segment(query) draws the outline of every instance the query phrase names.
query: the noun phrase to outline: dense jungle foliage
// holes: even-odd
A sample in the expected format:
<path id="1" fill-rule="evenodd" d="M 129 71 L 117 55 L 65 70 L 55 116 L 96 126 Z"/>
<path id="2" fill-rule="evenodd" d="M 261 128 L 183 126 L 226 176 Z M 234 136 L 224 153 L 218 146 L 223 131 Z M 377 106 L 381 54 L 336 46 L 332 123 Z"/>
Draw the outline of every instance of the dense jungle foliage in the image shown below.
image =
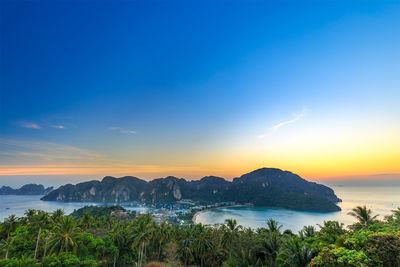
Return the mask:
<path id="1" fill-rule="evenodd" d="M 80 219 L 85 216 L 87 216 L 87 213 L 96 218 L 109 215 L 111 211 L 120 210 L 124 212 L 128 212 L 127 211 L 124 207 L 118 205 L 114 206 L 87 206 L 74 210 L 70 215 L 76 219 Z M 135 217 L 136 212 L 130 212 L 129 217 Z"/>
<path id="2" fill-rule="evenodd" d="M 306 226 L 297 234 L 288 230 L 282 231 L 280 224 L 269 218 L 266 228 L 254 230 L 237 225 L 236 220 L 227 220 L 225 224 L 220 226 L 188 225 L 170 225 L 164 222 L 156 224 L 148 214 L 138 216 L 134 219 L 121 220 L 108 216 L 93 216 L 87 212 L 79 218 L 64 215 L 62 209 L 51 213 L 35 210 L 27 210 L 24 217 L 20 218 L 11 215 L 0 224 L 0 266 L 213 266 L 400 266 L 400 209 L 393 211 L 392 215 L 386 217 L 382 220 L 377 220 L 370 210 L 365 207 L 355 207 L 351 213 L 358 221 L 346 229 L 337 221 L 327 221 L 318 227 Z"/>

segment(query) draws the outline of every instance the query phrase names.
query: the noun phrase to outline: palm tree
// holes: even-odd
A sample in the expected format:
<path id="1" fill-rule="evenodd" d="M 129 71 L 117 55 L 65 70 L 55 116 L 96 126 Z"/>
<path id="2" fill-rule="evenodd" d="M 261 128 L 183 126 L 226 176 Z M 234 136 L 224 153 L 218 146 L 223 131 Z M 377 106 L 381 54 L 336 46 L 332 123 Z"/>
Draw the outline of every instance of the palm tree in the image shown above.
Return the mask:
<path id="1" fill-rule="evenodd" d="M 85 212 L 83 216 L 80 221 L 80 223 L 83 229 L 86 230 L 92 227 L 94 223 L 94 219 L 89 212 Z"/>
<path id="2" fill-rule="evenodd" d="M 392 210 L 394 218 L 398 221 L 400 221 L 400 208 L 395 209 L 397 210 Z"/>
<path id="3" fill-rule="evenodd" d="M 80 229 L 72 219 L 70 216 L 61 217 L 61 218 L 55 226 L 53 234 L 52 234 L 48 244 L 51 252 L 56 251 L 59 253 L 64 252 L 72 251 L 76 252 L 77 245 L 76 240 L 80 232 Z"/>
<path id="4" fill-rule="evenodd" d="M 315 255 L 316 257 L 316 251 L 308 245 L 303 243 L 297 238 L 292 238 L 286 240 L 283 245 L 282 249 L 278 256 L 278 262 L 283 266 L 306 267 L 310 262 Z"/>
<path id="5" fill-rule="evenodd" d="M 239 231 L 243 228 L 239 225 L 238 225 L 236 220 L 234 219 L 229 219 L 225 220 L 225 223 L 222 228 L 223 231 L 223 235 L 222 240 L 223 245 L 228 245 L 232 242 L 238 237 L 239 233 Z"/>
<path id="6" fill-rule="evenodd" d="M 125 234 L 122 230 L 119 224 L 117 224 L 111 229 L 110 234 L 111 238 L 114 244 L 118 249 L 118 252 L 114 255 L 114 259 L 113 266 L 115 267 L 116 265 L 117 258 L 120 250 L 124 247 L 126 243 L 126 239 Z"/>
<path id="7" fill-rule="evenodd" d="M 283 231 L 282 235 L 288 237 L 294 237 L 295 235 L 292 230 L 288 229 L 287 229 Z"/>
<path id="8" fill-rule="evenodd" d="M 221 266 L 223 261 L 226 257 L 226 251 L 221 245 L 222 234 L 220 230 L 221 229 L 213 228 L 209 230 L 210 246 L 207 252 L 205 264 L 208 266 Z"/>
<path id="9" fill-rule="evenodd" d="M 48 223 L 48 213 L 42 211 L 38 211 L 37 215 L 34 216 L 31 220 L 31 222 L 39 228 L 36 243 L 34 255 L 34 259 L 36 259 L 37 255 L 38 248 L 39 244 L 40 236 L 42 229 L 42 227 Z"/>
<path id="10" fill-rule="evenodd" d="M 7 243 L 6 241 L 7 246 L 5 258 L 6 259 L 8 258 L 10 245 L 11 245 L 11 238 L 10 234 L 15 231 L 18 225 L 18 221 L 16 216 L 15 215 L 11 215 L 6 219 L 4 221 L 3 226 L 7 234 Z"/>
<path id="11" fill-rule="evenodd" d="M 51 217 L 51 218 L 53 222 L 53 223 L 57 223 L 61 218 L 62 217 L 63 217 L 65 213 L 64 210 L 60 209 L 55 210 L 52 214 Z"/>
<path id="12" fill-rule="evenodd" d="M 229 219 L 225 220 L 226 225 L 229 230 L 229 231 L 233 232 L 238 230 L 241 229 L 241 226 L 236 223 L 238 222 L 234 219 Z"/>
<path id="13" fill-rule="evenodd" d="M 269 230 L 271 232 L 277 232 L 279 233 L 282 226 L 276 221 L 273 219 L 271 218 L 267 220 L 268 231 Z"/>
<path id="14" fill-rule="evenodd" d="M 210 238 L 208 235 L 208 228 L 205 228 L 202 224 L 197 224 L 195 230 L 195 235 L 196 237 L 194 241 L 194 245 L 197 253 L 200 257 L 201 265 L 201 267 L 203 267 L 204 263 L 204 258 L 207 252 L 211 247 L 211 243 Z"/>
<path id="15" fill-rule="evenodd" d="M 25 214 L 26 222 L 28 223 L 32 220 L 36 213 L 36 210 L 34 209 L 30 209 L 26 210 L 24 214 Z"/>
<path id="16" fill-rule="evenodd" d="M 101 217 L 101 224 L 102 228 L 106 228 L 104 229 L 109 230 L 112 228 L 112 216 L 111 218 L 110 214 L 108 214 L 106 215 Z"/>
<path id="17" fill-rule="evenodd" d="M 372 211 L 369 209 L 364 205 L 365 206 L 357 206 L 357 207 L 352 209 L 352 211 L 347 214 L 350 215 L 356 218 L 363 227 L 367 227 L 374 223 L 376 220 L 377 215 L 372 216 Z"/>
<path id="18" fill-rule="evenodd" d="M 180 253 L 182 256 L 184 260 L 184 266 L 186 267 L 188 263 L 189 257 L 190 259 L 193 255 L 193 252 L 191 246 L 193 243 L 193 238 L 192 234 L 193 230 L 192 226 L 190 226 L 183 231 L 183 236 L 177 240 L 181 241 L 180 242 Z"/>
<path id="19" fill-rule="evenodd" d="M 48 242 L 50 238 L 50 237 L 48 234 L 45 239 L 44 250 L 42 257 L 42 262 L 46 256 L 48 246 Z"/>
<path id="20" fill-rule="evenodd" d="M 268 266 L 276 266 L 276 259 L 279 252 L 281 248 L 282 242 L 280 235 L 277 231 L 273 231 L 275 232 L 269 232 L 265 234 L 266 235 L 262 237 L 260 241 L 261 243 L 261 251 L 265 256 L 268 262 Z"/>
<path id="21" fill-rule="evenodd" d="M 255 235 L 254 231 L 250 228 L 247 228 L 241 232 L 239 236 L 240 237 L 235 240 L 236 245 L 234 247 L 236 250 L 235 253 L 230 256 L 230 259 L 238 262 L 240 267 L 241 266 L 255 266 L 255 265 L 257 261 L 257 244 L 255 239 Z M 235 247 L 239 248 L 237 250 Z M 233 256 L 236 254 L 236 257 Z M 233 263 L 232 261 L 231 264 Z"/>
<path id="22" fill-rule="evenodd" d="M 162 245 L 164 241 L 168 239 L 170 235 L 170 229 L 168 223 L 167 223 L 164 221 L 162 221 L 158 227 L 157 226 L 156 231 L 154 231 L 155 236 L 158 242 L 158 257 L 157 255 L 158 261 L 160 258 Z"/>
<path id="23" fill-rule="evenodd" d="M 151 222 L 151 218 L 149 214 L 144 214 L 146 215 L 143 215 L 138 219 L 133 232 L 130 239 L 134 241 L 138 244 L 138 262 L 136 266 L 141 267 L 144 259 L 143 256 L 147 255 L 146 254 L 145 248 L 147 242 L 152 235 L 153 228 L 152 227 Z M 134 245 L 131 246 L 134 247 Z"/>
<path id="24" fill-rule="evenodd" d="M 314 237 L 316 233 L 316 231 L 314 226 L 304 226 L 302 230 L 299 232 L 299 236 L 303 239 L 310 237 Z"/>

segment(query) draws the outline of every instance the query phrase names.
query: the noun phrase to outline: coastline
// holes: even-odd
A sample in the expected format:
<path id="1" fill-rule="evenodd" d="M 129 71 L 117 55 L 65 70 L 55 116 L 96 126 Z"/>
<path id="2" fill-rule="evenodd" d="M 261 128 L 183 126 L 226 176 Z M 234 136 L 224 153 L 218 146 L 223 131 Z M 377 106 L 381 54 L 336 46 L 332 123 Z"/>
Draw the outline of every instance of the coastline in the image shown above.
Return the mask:
<path id="1" fill-rule="evenodd" d="M 202 210 L 198 211 L 193 215 L 192 220 L 193 224 L 197 224 L 196 221 L 198 215 L 204 212 L 215 209 L 221 208 L 238 207 L 249 207 L 252 205 L 238 204 L 233 204 L 235 205 L 231 205 L 215 207 L 206 208 Z"/>

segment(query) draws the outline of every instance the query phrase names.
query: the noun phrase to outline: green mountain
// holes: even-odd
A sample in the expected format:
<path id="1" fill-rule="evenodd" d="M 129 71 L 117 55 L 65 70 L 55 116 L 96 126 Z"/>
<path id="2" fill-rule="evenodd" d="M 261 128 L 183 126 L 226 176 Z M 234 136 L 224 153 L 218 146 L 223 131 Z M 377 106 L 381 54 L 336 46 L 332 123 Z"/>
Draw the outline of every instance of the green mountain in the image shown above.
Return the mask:
<path id="1" fill-rule="evenodd" d="M 172 202 L 184 199 L 214 203 L 219 202 L 251 203 L 256 206 L 285 208 L 297 210 L 318 211 L 337 211 L 341 209 L 335 204 L 341 201 L 330 187 L 308 181 L 293 173 L 273 168 L 262 168 L 228 181 L 220 177 L 208 176 L 198 180 L 188 181 L 182 178 L 171 177 L 159 178 L 148 182 L 135 177 L 124 177 L 120 178 L 106 177 L 101 181 L 90 181 L 74 185 L 70 184 L 62 186 L 46 195 L 41 200 L 56 201 L 103 202 L 120 202 L 137 201 L 151 203 Z"/>
<path id="2" fill-rule="evenodd" d="M 22 187 L 18 189 L 14 189 L 8 186 L 2 186 L 0 189 L 0 195 L 43 195 L 47 194 L 53 190 L 53 187 L 50 187 L 46 188 L 42 185 L 34 184 L 27 184 L 22 186 Z"/>

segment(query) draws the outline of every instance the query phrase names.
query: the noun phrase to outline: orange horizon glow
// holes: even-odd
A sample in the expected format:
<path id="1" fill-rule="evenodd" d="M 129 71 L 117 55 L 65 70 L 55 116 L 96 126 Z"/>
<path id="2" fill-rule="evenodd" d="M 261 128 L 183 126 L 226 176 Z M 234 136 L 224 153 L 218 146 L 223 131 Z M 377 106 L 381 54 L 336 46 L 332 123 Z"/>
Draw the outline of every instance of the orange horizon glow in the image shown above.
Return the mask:
<path id="1" fill-rule="evenodd" d="M 178 167 L 146 166 L 124 167 L 99 166 L 66 165 L 62 166 L 54 165 L 52 166 L 46 165 L 40 166 L 3 166 L 0 171 L 0 176 L 27 175 L 66 175 L 75 176 L 92 175 L 100 178 L 106 176 L 122 177 L 123 176 L 135 176 L 140 178 L 149 179 L 170 176 L 182 177 L 188 179 L 199 179 L 205 176 L 213 175 L 222 177 L 227 179 L 231 179 L 252 171 L 259 168 L 266 167 L 277 168 L 297 174 L 306 179 L 329 180 L 341 180 L 350 178 L 358 180 L 367 179 L 372 179 L 376 175 L 393 175 L 400 174 L 400 170 L 395 168 L 388 168 L 379 170 L 372 168 L 365 168 L 364 171 L 343 171 L 319 172 L 320 170 L 311 171 L 299 168 L 282 168 L 270 165 L 264 166 L 236 168 L 230 170 L 212 169 L 185 167 Z"/>
<path id="2" fill-rule="evenodd" d="M 400 130 L 397 126 L 390 131 L 360 129 L 349 133 L 339 127 L 335 128 L 335 132 L 328 131 L 324 128 L 315 128 L 311 131 L 305 125 L 289 131 L 283 129 L 266 138 L 260 139 L 253 136 L 241 136 L 237 139 L 224 139 L 211 142 L 201 147 L 195 147 L 185 150 L 169 149 L 137 152 L 132 154 L 124 152 L 123 147 L 114 147 L 108 150 L 90 150 L 68 145 L 45 142 L 19 141 L 2 139 L 2 144 L 13 148 L 16 152 L 8 152 L 9 162 L 0 162 L 0 176 L 27 175 L 64 175 L 75 176 L 90 175 L 100 178 L 104 176 L 135 176 L 147 179 L 171 176 L 182 177 L 188 179 L 198 179 L 205 176 L 213 175 L 230 179 L 263 167 L 276 168 L 293 172 L 306 179 L 316 180 L 347 179 L 351 176 L 355 179 L 373 179 L 369 176 L 380 174 L 400 174 L 400 141 L 397 137 Z"/>

